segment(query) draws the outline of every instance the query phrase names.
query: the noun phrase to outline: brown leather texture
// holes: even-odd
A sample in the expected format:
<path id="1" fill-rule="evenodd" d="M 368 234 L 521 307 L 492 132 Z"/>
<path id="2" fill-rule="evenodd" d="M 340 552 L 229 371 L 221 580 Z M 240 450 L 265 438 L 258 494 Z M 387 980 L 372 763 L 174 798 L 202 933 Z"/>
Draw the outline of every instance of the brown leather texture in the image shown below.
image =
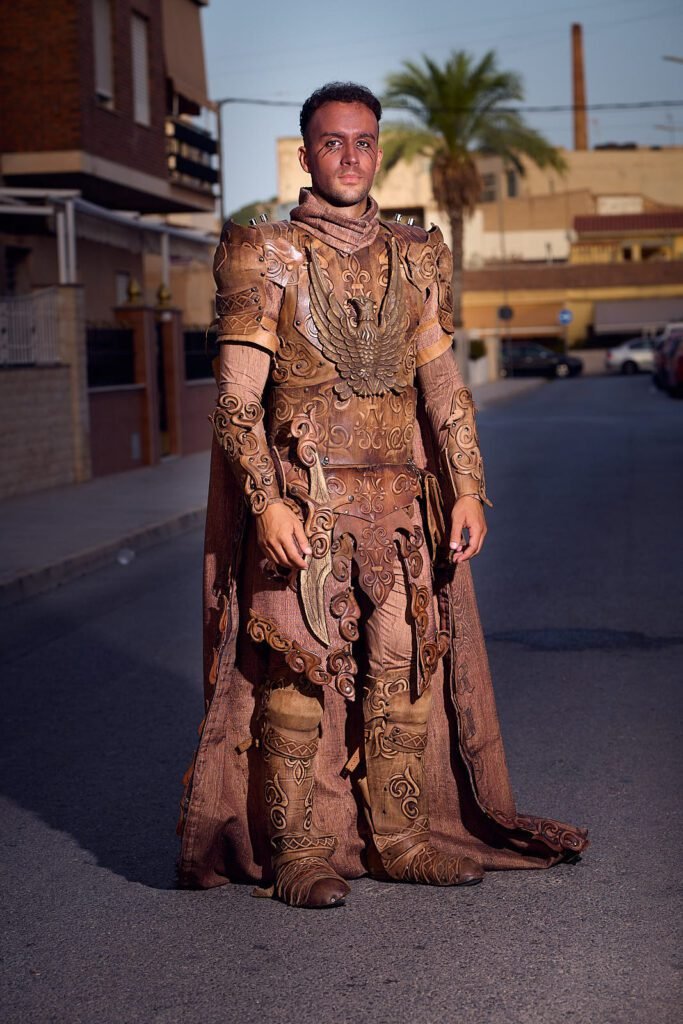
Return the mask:
<path id="1" fill-rule="evenodd" d="M 409 680 L 403 673 L 393 672 L 380 677 L 366 677 L 364 704 L 364 774 L 360 787 L 366 802 L 366 813 L 372 832 L 372 840 L 381 865 L 381 875 L 396 880 L 435 885 L 471 884 L 483 878 L 483 870 L 470 858 L 444 854 L 437 850 L 431 841 L 425 767 L 425 760 L 428 743 L 428 725 L 432 694 L 429 688 L 415 701 L 411 700 Z"/>
<path id="2" fill-rule="evenodd" d="M 412 442 L 416 415 L 417 393 L 413 387 L 407 387 L 398 394 L 389 392 L 370 402 L 351 394 L 345 402 L 339 402 L 335 389 L 336 379 L 319 384 L 313 396 L 310 383 L 304 387 L 274 386 L 270 396 L 270 443 L 278 448 L 281 458 L 291 465 L 296 465 L 298 439 L 292 432 L 293 421 L 303 415 L 308 418 L 310 435 L 314 438 L 323 468 L 341 466 L 410 465 L 413 455 Z"/>
<path id="3" fill-rule="evenodd" d="M 216 408 L 211 418 L 215 434 L 242 487 L 252 513 L 258 516 L 264 512 L 270 501 L 279 499 L 281 494 L 276 475 L 275 465 L 265 442 L 263 431 L 258 429 L 265 414 L 260 402 L 233 392 L 227 392 L 218 396 Z"/>
<path id="4" fill-rule="evenodd" d="M 258 689 L 269 670 L 266 646 L 251 644 L 245 632 L 250 613 L 244 595 L 237 592 L 251 570 L 241 555 L 249 544 L 245 531 L 248 513 L 242 501 L 235 500 L 232 475 L 218 443 L 213 448 L 205 553 L 204 614 L 206 711 L 196 754 L 186 774 L 179 829 L 182 840 L 178 872 L 181 886 L 210 887 L 240 880 L 267 883 L 272 880 L 271 854 L 262 793 L 260 751 L 244 742 L 252 733 Z M 545 868 L 580 853 L 588 845 L 585 830 L 550 818 L 519 813 L 513 799 L 469 565 L 439 569 L 434 580 L 441 626 L 450 637 L 445 657 L 437 662 L 431 681 L 432 705 L 428 729 L 426 789 L 430 813 L 430 833 L 435 847 L 449 856 L 471 856 L 485 869 Z M 363 742 L 363 711 L 335 689 L 326 687 L 316 767 L 319 784 L 314 810 L 318 834 L 339 837 L 330 864 L 347 880 L 367 873 L 369 835 L 363 824 L 363 802 L 353 777 L 341 774 L 341 768 Z M 295 592 L 288 588 L 300 617 Z"/>
<path id="5" fill-rule="evenodd" d="M 416 365 L 426 371 L 449 346 L 448 252 L 438 232 L 366 221 L 355 233 L 335 224 L 326 242 L 318 211 L 303 210 L 297 221 L 229 231 L 217 258 L 220 294 L 230 300 L 254 286 L 262 303 L 242 335 L 273 354 L 264 425 L 285 500 L 298 510 L 314 553 L 305 571 L 280 572 L 261 555 L 255 540 L 254 519 L 231 487 L 229 460 L 216 442 L 212 459 L 205 550 L 205 715 L 196 757 L 188 773 L 179 829 L 183 839 L 178 877 L 184 886 L 212 886 L 233 879 L 273 880 L 274 865 L 319 857 L 344 879 L 364 873 L 373 846 L 393 875 L 445 885 L 473 881 L 468 859 L 486 868 L 544 867 L 580 853 L 587 843 L 585 831 L 550 819 L 518 814 L 511 791 L 469 565 L 452 566 L 434 556 L 446 533 L 439 483 L 446 495 L 461 482 L 484 489 L 470 393 L 453 398 L 448 366 L 441 376 L 449 400 L 432 403 L 415 389 Z M 404 694 L 396 720 L 353 703 L 365 684 L 366 702 L 382 705 L 382 686 L 368 687 L 366 636 L 381 635 L 397 600 L 401 600 L 401 626 L 414 650 Z M 288 733 L 286 723 L 271 721 L 262 736 L 263 750 L 249 743 L 264 695 L 276 680 L 288 680 L 318 708 L 321 736 Z M 340 772 L 359 747 L 365 751 L 367 771 Z M 316 848 L 315 837 L 338 837 L 335 852 Z M 305 894 L 310 875 L 293 878 L 292 889 Z M 362 824 L 365 805 L 371 807 L 371 824 Z"/>

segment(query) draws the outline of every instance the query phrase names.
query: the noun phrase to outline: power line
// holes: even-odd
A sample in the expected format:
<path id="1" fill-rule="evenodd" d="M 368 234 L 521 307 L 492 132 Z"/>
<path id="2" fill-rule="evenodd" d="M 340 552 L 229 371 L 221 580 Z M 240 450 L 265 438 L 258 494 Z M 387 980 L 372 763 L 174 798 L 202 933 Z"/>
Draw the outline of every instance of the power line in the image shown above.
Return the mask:
<path id="1" fill-rule="evenodd" d="M 509 113 L 572 112 L 576 110 L 595 111 L 652 109 L 683 107 L 683 100 L 652 101 L 602 103 L 588 104 L 581 106 L 575 104 L 555 105 L 503 107 L 496 108 L 496 112 Z M 253 105 L 257 106 L 298 108 L 302 107 L 302 101 L 295 101 L 242 97 L 226 97 L 214 101 L 217 106 L 232 104 Z M 409 105 L 384 103 L 384 109 L 400 110 L 415 112 Z M 477 112 L 472 108 L 452 108 L 452 112 L 463 113 Z"/>

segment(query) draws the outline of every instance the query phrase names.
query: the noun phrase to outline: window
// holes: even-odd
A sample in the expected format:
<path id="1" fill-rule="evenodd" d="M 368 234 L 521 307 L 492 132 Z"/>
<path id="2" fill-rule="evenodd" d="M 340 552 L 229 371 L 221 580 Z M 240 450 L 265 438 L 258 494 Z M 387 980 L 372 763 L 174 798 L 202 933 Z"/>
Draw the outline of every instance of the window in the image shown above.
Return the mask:
<path id="1" fill-rule="evenodd" d="M 129 303 L 129 296 L 128 291 L 130 283 L 130 274 L 125 271 L 118 271 L 115 276 L 115 306 L 121 306 Z"/>
<path id="2" fill-rule="evenodd" d="M 514 198 L 518 196 L 518 180 L 517 173 L 513 170 L 508 170 L 506 174 L 507 194 L 508 198 Z"/>
<path id="3" fill-rule="evenodd" d="M 151 124 L 150 111 L 148 43 L 148 21 L 140 15 L 133 13 L 131 25 L 132 61 L 133 93 L 133 105 L 134 119 L 136 123 L 147 126 Z"/>
<path id="4" fill-rule="evenodd" d="M 103 105 L 113 109 L 114 92 L 113 79 L 112 23 L 111 18 L 111 0 L 93 0 L 92 8 L 93 18 L 93 36 L 95 83 L 95 91 L 98 101 Z"/>
<path id="5" fill-rule="evenodd" d="M 481 202 L 491 202 L 495 201 L 497 193 L 496 184 L 496 177 L 495 173 L 484 173 L 482 176 L 482 182 L 483 188 L 481 198 Z"/>

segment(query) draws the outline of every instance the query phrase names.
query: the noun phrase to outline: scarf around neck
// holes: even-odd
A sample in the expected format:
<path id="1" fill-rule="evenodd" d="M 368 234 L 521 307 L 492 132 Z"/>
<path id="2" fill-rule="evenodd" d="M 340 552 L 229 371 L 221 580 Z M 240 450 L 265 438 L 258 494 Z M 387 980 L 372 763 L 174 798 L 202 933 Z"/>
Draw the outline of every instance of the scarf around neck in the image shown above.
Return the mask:
<path id="1" fill-rule="evenodd" d="M 309 188 L 301 188 L 299 196 L 299 205 L 290 212 L 290 219 L 303 224 L 312 235 L 341 252 L 348 255 L 372 243 L 377 235 L 379 229 L 378 206 L 375 200 L 370 196 L 367 211 L 359 218 L 348 218 L 322 204 Z"/>

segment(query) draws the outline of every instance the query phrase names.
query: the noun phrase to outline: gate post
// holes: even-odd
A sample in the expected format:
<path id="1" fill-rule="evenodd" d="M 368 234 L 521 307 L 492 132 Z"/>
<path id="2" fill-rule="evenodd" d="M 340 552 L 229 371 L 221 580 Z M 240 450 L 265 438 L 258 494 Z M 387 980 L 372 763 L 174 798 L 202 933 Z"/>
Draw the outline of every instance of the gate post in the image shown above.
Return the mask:
<path id="1" fill-rule="evenodd" d="M 70 388 L 70 409 L 73 461 L 73 481 L 79 483 L 89 480 L 92 476 L 90 446 L 90 426 L 87 381 L 87 355 L 83 287 L 79 285 L 63 285 L 56 288 L 57 354 L 58 361 L 69 366 Z"/>
<path id="2" fill-rule="evenodd" d="M 134 369 L 135 383 L 143 385 L 145 391 L 142 433 L 142 449 L 143 463 L 149 465 L 158 464 L 161 456 L 161 443 L 159 427 L 159 400 L 157 379 L 156 329 L 154 308 L 147 306 L 132 304 L 115 308 L 114 312 L 117 320 L 132 329 L 134 342 Z"/>
<path id="3" fill-rule="evenodd" d="M 185 383 L 185 357 L 181 310 L 160 305 L 156 312 L 163 355 L 163 385 L 165 392 L 170 454 L 182 455 L 183 429 L 183 395 Z"/>

